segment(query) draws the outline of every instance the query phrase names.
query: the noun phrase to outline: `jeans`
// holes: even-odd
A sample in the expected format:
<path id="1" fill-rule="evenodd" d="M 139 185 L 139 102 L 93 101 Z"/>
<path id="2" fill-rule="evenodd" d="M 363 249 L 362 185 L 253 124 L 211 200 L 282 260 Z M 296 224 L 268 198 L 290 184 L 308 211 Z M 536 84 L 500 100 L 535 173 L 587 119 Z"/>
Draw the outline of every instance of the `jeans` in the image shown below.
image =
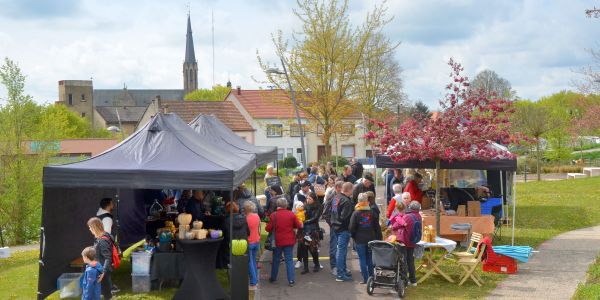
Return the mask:
<path id="1" fill-rule="evenodd" d="M 285 260 L 286 269 L 288 282 L 293 282 L 295 279 L 293 259 L 293 245 L 282 247 L 276 247 L 273 252 L 273 260 L 272 265 L 271 276 L 270 280 L 274 282 L 277 278 L 279 267 L 280 262 L 282 253 L 283 253 Z"/>
<path id="2" fill-rule="evenodd" d="M 249 244 L 249 277 L 249 283 L 251 286 L 255 286 L 258 282 L 258 272 L 256 258 L 257 260 L 257 254 L 260 246 L 260 242 L 256 243 Z"/>
<path id="3" fill-rule="evenodd" d="M 373 275 L 373 270 L 372 255 L 371 251 L 368 247 L 368 244 L 354 244 L 358 255 L 360 267 L 361 274 L 363 278 L 363 282 L 367 282 L 368 278 Z"/>
<path id="4" fill-rule="evenodd" d="M 336 266 L 337 242 L 337 235 L 331 226 L 329 231 L 330 233 L 329 249 L 330 265 L 331 269 L 335 268 Z"/>
<path id="5" fill-rule="evenodd" d="M 347 270 L 346 269 L 346 265 L 347 249 L 350 239 L 350 232 L 346 230 L 347 231 L 342 231 L 337 233 L 337 253 L 336 257 L 337 277 L 346 277 Z"/>
<path id="6" fill-rule="evenodd" d="M 408 268 L 409 277 L 409 281 L 412 283 L 416 283 L 415 267 L 414 248 L 410 248 L 406 247 L 406 260 Z"/>

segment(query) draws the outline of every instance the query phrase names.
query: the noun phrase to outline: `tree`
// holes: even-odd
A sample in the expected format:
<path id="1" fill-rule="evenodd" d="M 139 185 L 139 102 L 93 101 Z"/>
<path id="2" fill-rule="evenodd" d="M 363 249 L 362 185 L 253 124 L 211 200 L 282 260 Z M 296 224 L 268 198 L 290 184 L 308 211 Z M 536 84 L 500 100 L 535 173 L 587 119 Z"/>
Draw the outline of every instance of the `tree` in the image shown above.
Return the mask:
<path id="1" fill-rule="evenodd" d="M 509 81 L 501 77 L 494 71 L 487 69 L 478 73 L 473 80 L 469 89 L 472 91 L 475 91 L 480 89 L 486 94 L 490 96 L 493 95 L 500 98 L 507 100 L 514 100 L 516 97 L 516 91 L 513 90 Z"/>
<path id="2" fill-rule="evenodd" d="M 296 92 L 298 107 L 304 113 L 313 129 L 319 128 L 322 132 L 321 139 L 326 149 L 330 149 L 331 139 L 336 133 L 341 133 L 344 129 L 343 119 L 356 111 L 356 102 L 351 101 L 353 86 L 357 81 L 361 64 L 363 63 L 365 50 L 373 35 L 379 32 L 388 21 L 385 17 L 386 8 L 376 6 L 369 14 L 364 22 L 354 29 L 350 23 L 347 0 L 341 2 L 337 0 L 297 0 L 298 8 L 293 11 L 302 24 L 301 31 L 292 33 L 293 45 L 289 50 L 287 42 L 283 40 L 281 30 L 273 39 L 276 51 L 289 73 L 291 84 Z M 269 82 L 284 91 L 289 86 L 284 75 L 267 72 L 270 66 L 257 55 L 259 64 L 265 73 Z"/>
<path id="3" fill-rule="evenodd" d="M 409 113 L 411 117 L 417 120 L 426 119 L 431 118 L 432 114 L 427 106 L 420 100 L 419 99 L 416 103 L 409 108 Z"/>
<path id="4" fill-rule="evenodd" d="M 0 81 L 5 87 L 7 91 L 6 104 L 0 108 L 0 160 L 0 223 L 7 232 L 9 241 L 13 241 L 18 244 L 22 244 L 37 236 L 41 216 L 40 209 L 42 170 L 52 152 L 51 144 L 40 140 L 36 148 L 30 147 L 29 139 L 36 134 L 41 108 L 33 102 L 30 96 L 24 94 L 25 77 L 16 63 L 6 58 L 4 64 L 0 69 Z"/>
<path id="5" fill-rule="evenodd" d="M 224 86 L 218 84 L 209 89 L 200 89 L 190 92 L 183 98 L 187 101 L 223 101 L 230 91 L 231 89 L 230 87 Z"/>
<path id="6" fill-rule="evenodd" d="M 448 93 L 440 102 L 441 110 L 435 119 L 431 118 L 418 121 L 413 118 L 408 118 L 398 129 L 383 122 L 376 122 L 380 130 L 368 132 L 367 138 L 375 140 L 381 152 L 390 156 L 395 161 L 417 160 L 421 161 L 430 160 L 435 161 L 436 167 L 436 229 L 440 232 L 439 206 L 440 188 L 440 164 L 442 160 L 449 161 L 475 159 L 486 160 L 513 156 L 507 151 L 488 146 L 492 140 L 506 145 L 513 137 L 510 133 L 510 125 L 509 118 L 512 111 L 511 102 L 497 97 L 491 97 L 487 94 L 482 92 L 468 92 L 469 83 L 466 77 L 461 76 L 463 69 L 460 64 L 450 58 L 449 64 L 452 70 L 450 83 L 446 87 Z"/>
<path id="7" fill-rule="evenodd" d="M 359 66 L 356 83 L 353 86 L 353 98 L 358 100 L 361 110 L 369 120 L 374 118 L 377 111 L 390 110 L 394 109 L 403 102 L 402 93 L 402 81 L 400 77 L 402 69 L 394 56 L 396 48 L 399 44 L 394 44 L 386 37 L 381 33 L 375 33 L 369 40 L 364 49 L 363 59 Z"/>
<path id="8" fill-rule="evenodd" d="M 575 71 L 575 72 L 580 74 L 584 78 L 573 80 L 572 84 L 583 94 L 600 94 L 600 50 L 590 49 L 586 51 L 588 51 L 592 59 L 592 63 Z"/>
<path id="9" fill-rule="evenodd" d="M 585 12 L 586 16 L 590 18 L 592 17 L 599 18 L 600 16 L 600 8 L 596 8 L 594 5 L 593 9 L 586 9 Z"/>
<path id="10" fill-rule="evenodd" d="M 533 139 L 536 146 L 536 160 L 537 178 L 539 182 L 541 178 L 540 160 L 541 158 L 540 151 L 540 143 L 542 135 L 550 131 L 556 127 L 548 109 L 540 104 L 528 101 L 517 101 L 515 104 L 515 112 L 512 121 L 516 130 Z"/>

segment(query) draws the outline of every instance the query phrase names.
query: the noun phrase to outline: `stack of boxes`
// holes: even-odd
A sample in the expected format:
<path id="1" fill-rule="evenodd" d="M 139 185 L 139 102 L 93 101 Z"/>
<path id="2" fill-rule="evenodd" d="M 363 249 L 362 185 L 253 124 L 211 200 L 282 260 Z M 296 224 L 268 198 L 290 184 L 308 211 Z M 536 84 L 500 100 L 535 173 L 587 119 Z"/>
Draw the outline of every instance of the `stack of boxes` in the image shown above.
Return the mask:
<path id="1" fill-rule="evenodd" d="M 147 252 L 134 252 L 131 254 L 132 262 L 132 292 L 139 293 L 150 292 L 151 288 L 150 270 L 150 266 L 152 254 Z"/>

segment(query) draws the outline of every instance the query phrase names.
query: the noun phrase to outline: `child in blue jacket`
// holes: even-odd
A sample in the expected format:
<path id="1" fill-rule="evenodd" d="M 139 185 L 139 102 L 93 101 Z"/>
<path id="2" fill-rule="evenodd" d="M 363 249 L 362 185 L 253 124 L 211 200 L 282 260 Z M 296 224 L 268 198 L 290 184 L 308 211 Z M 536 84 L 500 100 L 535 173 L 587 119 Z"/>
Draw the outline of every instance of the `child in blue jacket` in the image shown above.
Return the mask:
<path id="1" fill-rule="evenodd" d="M 101 300 L 101 292 L 100 277 L 103 273 L 103 269 L 102 265 L 95 261 L 96 252 L 94 247 L 86 247 L 82 252 L 82 256 L 83 260 L 86 265 L 85 272 L 82 277 L 81 281 L 82 295 L 82 300 Z"/>

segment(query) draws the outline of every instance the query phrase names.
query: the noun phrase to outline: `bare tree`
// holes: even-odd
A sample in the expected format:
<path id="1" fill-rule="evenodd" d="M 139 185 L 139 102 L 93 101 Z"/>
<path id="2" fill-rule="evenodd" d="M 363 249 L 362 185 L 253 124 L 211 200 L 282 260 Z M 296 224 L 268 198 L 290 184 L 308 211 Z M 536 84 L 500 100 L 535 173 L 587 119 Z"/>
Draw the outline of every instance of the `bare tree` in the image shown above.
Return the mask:
<path id="1" fill-rule="evenodd" d="M 578 90 L 580 92 L 584 94 L 600 93 L 600 50 L 589 49 L 588 51 L 592 58 L 592 62 L 590 65 L 586 66 L 574 71 L 576 73 L 580 74 L 584 78 L 573 80 L 573 84 Z"/>
<path id="2" fill-rule="evenodd" d="M 470 90 L 483 90 L 484 93 L 489 96 L 495 95 L 497 97 L 506 100 L 514 100 L 516 97 L 516 91 L 513 90 L 509 81 L 499 76 L 496 72 L 492 70 L 487 69 L 478 73 L 475 77 L 471 83 Z"/>
<path id="3" fill-rule="evenodd" d="M 593 9 L 586 9 L 585 11 L 585 15 L 586 13 L 587 17 L 592 18 L 590 17 L 600 18 L 600 8 L 596 8 L 594 5 Z"/>

